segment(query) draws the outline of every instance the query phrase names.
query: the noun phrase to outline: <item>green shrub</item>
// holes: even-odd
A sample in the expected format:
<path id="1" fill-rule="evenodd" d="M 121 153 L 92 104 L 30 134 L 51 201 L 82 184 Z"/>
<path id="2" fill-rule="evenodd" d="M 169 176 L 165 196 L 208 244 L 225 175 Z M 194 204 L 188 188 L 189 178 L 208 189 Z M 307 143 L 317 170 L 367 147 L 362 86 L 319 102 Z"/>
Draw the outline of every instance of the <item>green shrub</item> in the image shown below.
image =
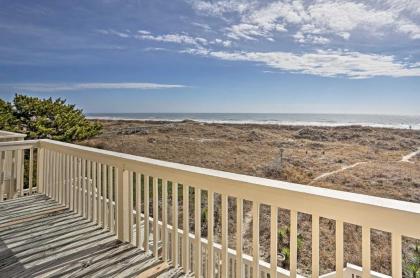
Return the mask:
<path id="1" fill-rule="evenodd" d="M 97 123 L 93 123 L 87 120 L 82 110 L 76 108 L 75 105 L 66 104 L 67 101 L 59 98 L 54 100 L 51 98 L 43 99 L 16 94 L 12 102 L 10 103 L 0 99 L 0 129 L 17 132 L 26 133 L 28 139 L 47 138 L 61 141 L 70 142 L 86 139 L 94 136 L 100 133 L 102 126 Z"/>

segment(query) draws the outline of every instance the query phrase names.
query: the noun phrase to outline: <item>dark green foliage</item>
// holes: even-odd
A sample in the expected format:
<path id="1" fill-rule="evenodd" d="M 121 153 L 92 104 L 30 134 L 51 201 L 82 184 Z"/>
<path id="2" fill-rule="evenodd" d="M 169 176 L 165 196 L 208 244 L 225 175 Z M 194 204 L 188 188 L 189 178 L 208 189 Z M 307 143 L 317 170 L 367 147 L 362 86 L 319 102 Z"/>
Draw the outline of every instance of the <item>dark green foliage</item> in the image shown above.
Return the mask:
<path id="1" fill-rule="evenodd" d="M 70 142 L 86 139 L 96 135 L 102 130 L 99 124 L 88 121 L 81 110 L 76 108 L 75 105 L 66 104 L 66 100 L 60 99 L 53 100 L 52 98 L 42 99 L 17 94 L 11 104 L 0 99 L 0 129 L 11 131 L 19 132 L 27 134 L 27 139 L 47 138 L 61 141 Z"/>
<path id="2" fill-rule="evenodd" d="M 17 127 L 18 127 L 17 123 L 17 119 L 14 117 L 13 112 L 13 108 L 11 104 L 1 99 L 0 100 L 0 130 L 15 131 L 17 131 Z"/>

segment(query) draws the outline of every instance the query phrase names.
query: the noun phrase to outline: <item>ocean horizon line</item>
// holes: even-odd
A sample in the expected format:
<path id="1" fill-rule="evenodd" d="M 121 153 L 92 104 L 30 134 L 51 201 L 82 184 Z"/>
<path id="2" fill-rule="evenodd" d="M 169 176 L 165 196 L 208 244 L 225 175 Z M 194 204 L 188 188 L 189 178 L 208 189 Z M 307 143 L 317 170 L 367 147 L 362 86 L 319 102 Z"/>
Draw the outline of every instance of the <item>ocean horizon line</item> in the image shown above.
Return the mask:
<path id="1" fill-rule="evenodd" d="M 387 116 L 394 117 L 392 116 L 411 117 L 420 117 L 420 114 L 392 114 L 370 113 L 328 113 L 308 112 L 310 113 L 302 112 L 85 112 L 86 116 L 93 115 L 116 114 L 120 115 L 127 114 L 236 114 L 240 115 L 251 114 L 269 115 L 267 114 L 282 115 L 333 115 L 366 116 Z"/>
<path id="2" fill-rule="evenodd" d="M 420 130 L 420 116 L 371 115 L 355 114 L 315 114 L 309 113 L 305 114 L 283 113 L 87 113 L 89 119 L 107 120 L 148 121 L 156 121 L 179 122 L 189 120 L 205 123 L 234 124 L 260 124 L 300 126 L 316 126 L 331 127 L 354 126 L 360 126 L 382 128 L 391 128 Z"/>

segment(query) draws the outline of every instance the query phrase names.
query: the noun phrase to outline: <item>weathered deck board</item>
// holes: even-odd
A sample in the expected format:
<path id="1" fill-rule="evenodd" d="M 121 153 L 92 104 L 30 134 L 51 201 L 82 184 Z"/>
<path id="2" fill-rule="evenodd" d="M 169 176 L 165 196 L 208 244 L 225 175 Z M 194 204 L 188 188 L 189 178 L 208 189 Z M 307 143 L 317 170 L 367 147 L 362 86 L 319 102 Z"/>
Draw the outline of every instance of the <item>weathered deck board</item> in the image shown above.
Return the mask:
<path id="1" fill-rule="evenodd" d="M 90 222 L 65 208 L 44 195 L 36 194 L 0 203 L 0 277 L 120 277 L 179 277 L 184 275 L 179 269 L 175 269 L 154 258 L 152 254 L 146 253 L 130 244 L 117 240 L 113 234 Z"/>

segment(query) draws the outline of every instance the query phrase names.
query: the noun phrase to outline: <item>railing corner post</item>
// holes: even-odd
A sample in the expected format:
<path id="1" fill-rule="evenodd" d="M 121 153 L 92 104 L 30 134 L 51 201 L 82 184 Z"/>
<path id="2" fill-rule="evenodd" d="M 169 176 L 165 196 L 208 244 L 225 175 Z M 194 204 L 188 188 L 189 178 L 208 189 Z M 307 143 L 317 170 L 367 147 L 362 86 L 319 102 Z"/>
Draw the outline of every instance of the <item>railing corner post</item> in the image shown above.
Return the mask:
<path id="1" fill-rule="evenodd" d="M 40 193 L 45 193 L 44 190 L 44 148 L 39 147 L 37 151 L 37 174 L 36 178 L 37 192 Z"/>
<path id="2" fill-rule="evenodd" d="M 116 188 L 117 200 L 116 204 L 117 210 L 117 217 L 116 221 L 117 229 L 117 238 L 124 242 L 129 242 L 129 229 L 128 225 L 129 219 L 128 215 L 129 209 L 129 172 L 123 166 L 118 168 L 118 182 Z"/>

